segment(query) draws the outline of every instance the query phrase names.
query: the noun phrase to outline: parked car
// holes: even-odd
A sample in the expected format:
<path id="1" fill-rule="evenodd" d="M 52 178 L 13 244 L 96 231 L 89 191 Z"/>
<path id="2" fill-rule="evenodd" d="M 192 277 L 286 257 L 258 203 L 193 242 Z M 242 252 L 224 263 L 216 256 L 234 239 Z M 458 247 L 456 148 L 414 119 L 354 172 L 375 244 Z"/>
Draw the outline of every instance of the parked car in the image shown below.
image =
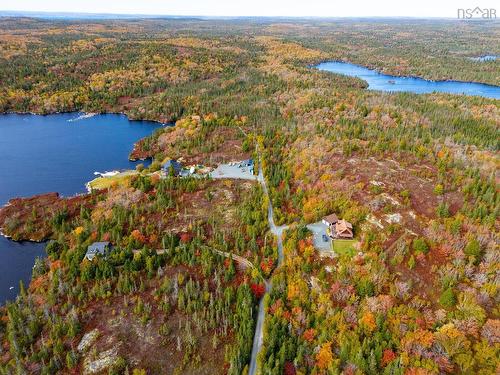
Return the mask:
<path id="1" fill-rule="evenodd" d="M 322 237 L 324 242 L 328 242 L 328 240 L 329 240 L 327 235 L 323 234 Z"/>

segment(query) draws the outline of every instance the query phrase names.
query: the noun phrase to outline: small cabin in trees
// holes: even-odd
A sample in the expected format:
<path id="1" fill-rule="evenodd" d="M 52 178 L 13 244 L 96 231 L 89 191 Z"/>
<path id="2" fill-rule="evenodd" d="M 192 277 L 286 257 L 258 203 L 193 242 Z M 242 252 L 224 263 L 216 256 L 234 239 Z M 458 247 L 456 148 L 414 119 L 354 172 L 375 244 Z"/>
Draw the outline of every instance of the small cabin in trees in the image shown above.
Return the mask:
<path id="1" fill-rule="evenodd" d="M 182 169 L 182 165 L 177 160 L 173 159 L 166 161 L 162 166 L 162 170 L 168 175 L 172 172 L 174 176 L 178 176 L 180 173 Z"/>
<path id="2" fill-rule="evenodd" d="M 90 261 L 94 259 L 96 255 L 100 255 L 104 256 L 105 255 L 109 252 L 111 248 L 111 244 L 107 241 L 102 241 L 104 242 L 95 242 L 92 244 L 88 246 L 87 251 L 84 257 Z"/>

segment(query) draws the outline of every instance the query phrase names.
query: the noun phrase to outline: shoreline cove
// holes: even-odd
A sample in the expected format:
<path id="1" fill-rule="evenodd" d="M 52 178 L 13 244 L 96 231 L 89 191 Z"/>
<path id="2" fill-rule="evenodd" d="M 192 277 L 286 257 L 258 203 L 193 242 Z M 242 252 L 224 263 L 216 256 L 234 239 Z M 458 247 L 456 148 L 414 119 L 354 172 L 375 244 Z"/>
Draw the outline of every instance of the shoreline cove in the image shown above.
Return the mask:
<path id="1" fill-rule="evenodd" d="M 0 167 L 0 178 L 3 182 L 0 191 L 0 204 L 2 208 L 8 207 L 12 199 L 25 198 L 56 192 L 62 198 L 75 198 L 88 194 L 87 183 L 95 177 L 96 170 L 105 172 L 134 168 L 137 162 L 129 160 L 129 155 L 136 142 L 153 133 L 155 129 L 161 128 L 166 125 L 158 121 L 132 120 L 122 113 L 91 114 L 73 111 L 69 112 L 45 114 L 15 113 L 3 112 L 0 117 L 0 155 L 10 162 Z M 5 234 L 2 227 L 0 246 L 0 263 L 6 267 L 0 280 L 0 305 L 15 298 L 19 279 L 29 286 L 33 264 L 36 257 L 45 255 L 45 240 L 34 239 L 17 241 Z M 15 266 L 7 267 L 14 255 L 16 259 Z M 26 147 L 15 147 L 23 143 Z M 37 171 L 29 174 L 25 171 Z M 15 289 L 8 289 L 14 285 Z"/>
<path id="2" fill-rule="evenodd" d="M 158 124 L 161 126 L 173 126 L 170 124 L 175 124 L 175 121 L 163 122 L 158 120 L 150 119 L 139 119 L 131 118 L 127 113 L 122 111 L 114 112 L 113 111 L 107 112 L 87 112 L 79 110 L 75 110 L 73 111 L 57 111 L 44 113 L 40 113 L 27 111 L 28 112 L 16 111 L 8 111 L 0 112 L 0 117 L 4 115 L 24 115 L 43 116 L 43 117 L 55 115 L 61 115 L 80 114 L 85 117 L 80 117 L 73 119 L 72 123 L 73 122 L 78 119 L 78 121 L 92 118 L 93 117 L 101 115 L 118 115 L 126 117 L 127 120 L 133 122 L 133 121 L 144 122 L 150 122 Z"/>

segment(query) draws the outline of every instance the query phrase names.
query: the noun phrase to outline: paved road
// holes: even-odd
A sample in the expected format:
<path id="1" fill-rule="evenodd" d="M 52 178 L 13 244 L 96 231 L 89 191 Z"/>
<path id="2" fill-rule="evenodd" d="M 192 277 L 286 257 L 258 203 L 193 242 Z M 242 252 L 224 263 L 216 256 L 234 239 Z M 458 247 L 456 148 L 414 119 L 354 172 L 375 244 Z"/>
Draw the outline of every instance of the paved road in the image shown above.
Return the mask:
<path id="1" fill-rule="evenodd" d="M 272 285 L 270 281 L 265 281 L 266 289 L 264 296 L 260 299 L 257 321 L 253 343 L 252 351 L 248 375 L 255 375 L 257 372 L 257 357 L 262 347 L 263 341 L 263 329 L 265 318 L 265 314 L 264 297 L 272 290 Z M 284 257 L 283 250 L 282 235 L 287 226 L 276 226 L 274 221 L 272 204 L 269 196 L 267 187 L 260 162 L 259 167 L 258 181 L 261 183 L 264 193 L 268 199 L 269 204 L 268 209 L 268 221 L 271 232 L 277 237 L 278 253 L 278 268 L 283 262 Z"/>
<path id="2" fill-rule="evenodd" d="M 265 315 L 264 296 L 268 294 L 271 290 L 271 286 L 266 280 L 266 292 L 259 302 L 259 306 L 254 338 L 253 342 L 252 351 L 248 375 L 255 375 L 257 368 L 257 356 L 262 346 L 263 342 L 263 328 L 265 319 Z"/>

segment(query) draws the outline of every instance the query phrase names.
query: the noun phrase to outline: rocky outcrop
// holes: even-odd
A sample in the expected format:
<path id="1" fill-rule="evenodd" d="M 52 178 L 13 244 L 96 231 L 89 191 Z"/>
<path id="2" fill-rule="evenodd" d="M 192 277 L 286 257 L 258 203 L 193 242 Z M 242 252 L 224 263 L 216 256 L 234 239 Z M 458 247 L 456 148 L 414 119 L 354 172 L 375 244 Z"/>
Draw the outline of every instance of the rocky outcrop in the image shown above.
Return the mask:
<path id="1" fill-rule="evenodd" d="M 94 329 L 83 336 L 80 342 L 77 347 L 78 352 L 82 353 L 87 351 L 93 344 L 97 339 L 99 335 L 99 331 L 98 329 Z"/>
<path id="2" fill-rule="evenodd" d="M 26 240 L 35 241 L 39 242 L 48 239 L 52 235 L 53 225 L 67 221 L 79 215 L 81 206 L 90 207 L 94 205 L 95 195 L 78 195 L 73 197 L 65 198 L 60 197 L 58 193 L 48 193 L 26 198 L 15 198 L 10 200 L 7 205 L 0 209 L 0 230 L 4 235 L 17 241 Z"/>
<path id="3" fill-rule="evenodd" d="M 111 368 L 116 365 L 119 359 L 118 354 L 117 348 L 112 348 L 98 354 L 97 358 L 95 360 L 85 359 L 84 362 L 83 374 L 95 374 L 100 373 L 105 370 Z"/>

